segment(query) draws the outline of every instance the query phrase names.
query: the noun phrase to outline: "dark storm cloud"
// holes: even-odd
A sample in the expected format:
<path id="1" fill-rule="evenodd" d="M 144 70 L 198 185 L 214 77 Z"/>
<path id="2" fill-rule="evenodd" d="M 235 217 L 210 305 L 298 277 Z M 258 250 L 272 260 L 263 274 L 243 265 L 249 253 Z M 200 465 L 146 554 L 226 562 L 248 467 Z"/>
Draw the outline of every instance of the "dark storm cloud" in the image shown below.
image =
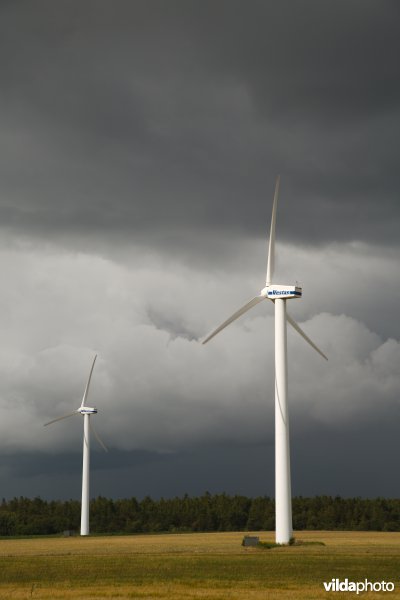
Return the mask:
<path id="1" fill-rule="evenodd" d="M 9 455 L 7 458 L 7 467 L 16 477 L 23 478 L 40 476 L 45 474 L 53 476 L 60 473 L 63 476 L 73 474 L 77 476 L 78 480 L 81 472 L 82 464 L 81 452 L 73 453 L 65 453 L 56 455 L 52 454 L 38 452 L 34 454 L 21 452 L 16 455 Z M 130 452 L 122 452 L 115 448 L 109 448 L 110 452 L 106 454 L 101 450 L 94 448 L 92 454 L 91 466 L 93 470 L 134 468 L 138 465 L 145 466 L 150 463 L 164 461 L 169 456 L 153 452 L 138 450 Z"/>
<path id="2" fill-rule="evenodd" d="M 4 227 L 34 233 L 82 234 L 145 238 L 150 231 L 152 245 L 182 246 L 177 231 L 185 228 L 189 237 L 203 231 L 228 231 L 263 236 L 274 180 L 279 171 L 282 175 L 282 238 L 315 243 L 332 239 L 369 239 L 391 244 L 397 241 L 399 171 L 397 167 L 400 87 L 396 62 L 400 51 L 396 25 L 400 10 L 395 2 L 251 2 L 149 2 L 49 2 L 2 4 L 1 27 L 2 130 L 1 221 Z M 172 235 L 158 241 L 167 227 Z M 305 214 L 325 227 L 317 228 Z"/>
<path id="3" fill-rule="evenodd" d="M 92 491 L 94 496 L 142 498 L 147 495 L 157 498 L 164 496 L 200 495 L 204 492 L 238 494 L 253 496 L 263 495 L 274 496 L 274 449 L 272 444 L 212 445 L 188 448 L 177 453 L 161 455 L 153 453 L 112 451 L 108 454 L 93 452 L 92 465 Z M 294 496 L 339 495 L 346 497 L 399 497 L 398 479 L 390 474 L 396 472 L 399 446 L 396 427 L 397 410 L 394 414 L 382 415 L 374 425 L 362 425 L 356 429 L 345 427 L 339 433 L 328 425 L 307 433 L 298 430 L 296 420 L 292 418 L 292 467 Z M 80 498 L 81 458 L 78 454 L 51 456 L 34 452 L 30 457 L 22 454 L 7 457 L 11 485 L 2 487 L 2 496 L 8 499 L 16 495 L 32 497 L 36 495 L 50 499 Z M 387 433 L 384 437 L 377 436 L 377 426 Z"/>

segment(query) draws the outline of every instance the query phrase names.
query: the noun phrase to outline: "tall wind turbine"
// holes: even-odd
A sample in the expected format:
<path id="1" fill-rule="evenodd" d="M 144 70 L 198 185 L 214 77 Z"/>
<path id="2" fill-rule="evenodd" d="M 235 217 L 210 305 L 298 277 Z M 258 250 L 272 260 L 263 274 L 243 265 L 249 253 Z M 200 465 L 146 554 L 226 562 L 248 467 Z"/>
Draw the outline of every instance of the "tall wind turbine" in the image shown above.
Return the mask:
<path id="1" fill-rule="evenodd" d="M 52 420 L 44 424 L 45 426 L 50 425 L 56 422 L 79 414 L 83 415 L 84 419 L 83 448 L 82 488 L 81 517 L 81 524 L 80 535 L 83 536 L 89 535 L 89 491 L 90 475 L 89 471 L 90 463 L 90 431 L 93 431 L 96 438 L 105 451 L 109 451 L 90 422 L 90 417 L 98 412 L 97 408 L 86 406 L 86 402 L 92 375 L 97 355 L 95 355 L 91 368 L 80 407 L 75 411 Z"/>
<path id="2" fill-rule="evenodd" d="M 279 175 L 276 182 L 272 213 L 267 263 L 266 284 L 259 294 L 248 302 L 207 336 L 202 343 L 205 344 L 226 327 L 254 306 L 266 299 L 271 300 L 275 306 L 275 490 L 276 512 L 276 542 L 282 544 L 288 544 L 293 533 L 292 520 L 289 426 L 289 418 L 287 396 L 287 322 L 324 358 L 328 360 L 324 353 L 316 346 L 295 321 L 287 312 L 286 304 L 288 300 L 302 297 L 302 288 L 297 285 L 278 285 L 273 283 L 275 255 L 275 231 L 277 204 L 280 180 Z"/>

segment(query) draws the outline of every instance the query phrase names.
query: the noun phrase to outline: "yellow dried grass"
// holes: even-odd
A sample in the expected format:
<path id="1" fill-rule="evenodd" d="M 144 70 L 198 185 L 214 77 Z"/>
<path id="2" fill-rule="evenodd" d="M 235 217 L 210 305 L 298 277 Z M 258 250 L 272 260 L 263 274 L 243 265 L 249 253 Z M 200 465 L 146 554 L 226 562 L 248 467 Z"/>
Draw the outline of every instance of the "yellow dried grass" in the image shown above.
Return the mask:
<path id="1" fill-rule="evenodd" d="M 296 538 L 310 542 L 324 542 L 324 546 L 307 545 L 266 550 L 241 547 L 242 533 L 177 534 L 97 537 L 14 539 L 0 540 L 0 600 L 51 599 L 92 600 L 137 598 L 143 600 L 312 600 L 327 597 L 322 584 L 333 577 L 393 581 L 397 584 L 400 564 L 400 534 L 367 532 L 315 532 L 297 532 Z M 263 541 L 273 541 L 273 532 L 257 533 Z M 366 593 L 363 598 L 381 598 L 382 594 Z M 388 597 L 400 597 L 400 586 Z M 335 598 L 345 598 L 350 594 L 334 593 Z"/>

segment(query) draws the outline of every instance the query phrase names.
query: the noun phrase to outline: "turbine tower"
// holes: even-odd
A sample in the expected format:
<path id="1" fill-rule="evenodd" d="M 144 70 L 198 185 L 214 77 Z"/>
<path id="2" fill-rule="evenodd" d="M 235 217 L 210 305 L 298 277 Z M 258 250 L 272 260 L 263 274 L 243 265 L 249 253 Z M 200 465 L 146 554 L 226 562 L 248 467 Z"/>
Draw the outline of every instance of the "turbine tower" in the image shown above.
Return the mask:
<path id="1" fill-rule="evenodd" d="M 56 422 L 79 414 L 83 415 L 84 419 L 83 448 L 82 486 L 81 519 L 81 524 L 80 535 L 85 536 L 89 535 L 89 495 L 90 473 L 90 432 L 92 431 L 99 443 L 105 451 L 109 451 L 90 422 L 90 417 L 98 412 L 97 408 L 86 406 L 86 402 L 92 375 L 97 355 L 95 355 L 91 368 L 80 407 L 75 411 L 52 420 L 44 424 L 45 426 L 50 425 Z"/>
<path id="2" fill-rule="evenodd" d="M 302 288 L 297 285 L 278 285 L 273 283 L 275 255 L 275 234 L 276 214 L 280 180 L 279 175 L 276 182 L 272 213 L 267 264 L 266 284 L 259 294 L 248 302 L 207 336 L 202 343 L 205 344 L 226 327 L 254 306 L 266 299 L 271 300 L 275 306 L 275 491 L 276 513 L 276 542 L 280 544 L 288 544 L 293 534 L 292 522 L 289 423 L 289 417 L 287 395 L 287 322 L 324 358 L 328 360 L 324 353 L 317 347 L 288 313 L 286 305 L 288 300 L 302 298 Z"/>

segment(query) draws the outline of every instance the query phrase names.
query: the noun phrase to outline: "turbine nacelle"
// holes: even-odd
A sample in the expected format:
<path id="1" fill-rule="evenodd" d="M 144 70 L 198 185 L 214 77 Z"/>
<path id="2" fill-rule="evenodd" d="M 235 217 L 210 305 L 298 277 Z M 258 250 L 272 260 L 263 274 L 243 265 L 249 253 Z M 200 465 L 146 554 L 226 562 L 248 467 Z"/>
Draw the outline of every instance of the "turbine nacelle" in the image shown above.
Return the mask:
<path id="1" fill-rule="evenodd" d="M 260 295 L 261 295 L 270 299 L 282 298 L 286 299 L 295 298 L 302 298 L 302 288 L 296 285 L 269 285 L 262 290 Z"/>
<path id="2" fill-rule="evenodd" d="M 95 414 L 98 412 L 97 408 L 93 407 L 90 407 L 82 406 L 76 411 L 79 412 L 81 414 L 87 414 L 92 415 L 90 414 Z"/>

